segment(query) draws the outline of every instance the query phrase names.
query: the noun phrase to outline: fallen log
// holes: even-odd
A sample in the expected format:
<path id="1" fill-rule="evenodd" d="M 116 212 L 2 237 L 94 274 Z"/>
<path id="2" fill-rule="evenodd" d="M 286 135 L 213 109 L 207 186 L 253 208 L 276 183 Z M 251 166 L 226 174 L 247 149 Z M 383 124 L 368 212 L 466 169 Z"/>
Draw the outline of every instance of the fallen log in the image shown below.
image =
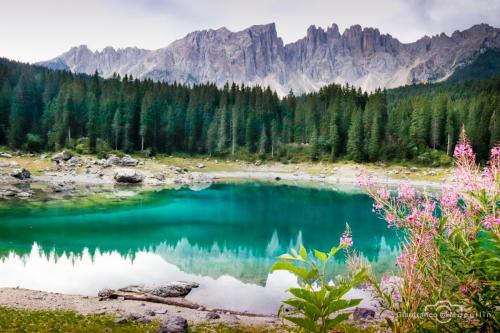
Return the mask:
<path id="1" fill-rule="evenodd" d="M 202 311 L 219 312 L 234 315 L 253 317 L 273 317 L 275 316 L 238 311 L 214 308 L 216 309 L 206 309 L 205 307 L 182 298 L 177 298 L 175 299 L 157 296 L 149 294 L 137 292 L 126 292 L 118 290 L 104 289 L 98 293 L 100 300 L 107 299 L 115 299 L 122 298 L 125 300 L 130 300 L 146 302 L 151 302 L 186 308 Z"/>
<path id="2" fill-rule="evenodd" d="M 106 289 L 107 290 L 100 291 L 98 295 L 101 299 L 116 299 L 121 297 L 125 300 L 130 300 L 159 303 L 193 309 L 200 309 L 200 305 L 191 302 L 181 298 L 182 301 L 175 299 L 167 298 L 144 293 L 134 292 L 122 292 L 122 291 Z"/>

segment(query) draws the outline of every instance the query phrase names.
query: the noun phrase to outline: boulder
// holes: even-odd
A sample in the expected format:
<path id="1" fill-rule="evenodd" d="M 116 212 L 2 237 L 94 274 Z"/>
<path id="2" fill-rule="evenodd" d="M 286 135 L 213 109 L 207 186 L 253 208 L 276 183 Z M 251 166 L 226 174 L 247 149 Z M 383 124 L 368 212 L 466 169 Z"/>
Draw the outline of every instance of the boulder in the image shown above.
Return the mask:
<path id="1" fill-rule="evenodd" d="M 67 161 L 67 165 L 71 167 L 77 167 L 81 165 L 81 159 L 75 156 L 73 156 Z"/>
<path id="2" fill-rule="evenodd" d="M 140 183 L 143 181 L 144 177 L 141 173 L 135 170 L 127 169 L 116 169 L 114 173 L 114 178 L 116 182 L 121 183 Z"/>
<path id="3" fill-rule="evenodd" d="M 70 160 L 73 156 L 72 154 L 66 151 L 63 151 L 58 153 L 51 158 L 51 160 L 56 162 L 60 162 L 65 161 L 63 162 Z"/>
<path id="4" fill-rule="evenodd" d="M 110 155 L 106 161 L 105 163 L 108 165 L 114 165 L 130 167 L 134 167 L 138 165 L 139 161 L 135 159 L 128 155 L 125 155 L 125 156 L 121 158 L 115 155 Z"/>
<path id="5" fill-rule="evenodd" d="M 262 165 L 262 161 L 260 160 L 256 160 L 258 161 L 255 161 L 254 165 L 257 166 L 258 166 Z"/>
<path id="6" fill-rule="evenodd" d="M 26 179 L 31 178 L 31 175 L 29 171 L 25 168 L 18 168 L 20 169 L 15 169 L 11 174 L 12 177 L 23 180 Z"/>
<path id="7" fill-rule="evenodd" d="M 163 285 L 152 286 L 138 285 L 134 285 L 125 287 L 120 289 L 120 291 L 131 292 L 139 292 L 161 297 L 183 297 L 189 294 L 190 291 L 194 288 L 198 288 L 200 284 L 193 282 L 173 282 Z"/>
<path id="8" fill-rule="evenodd" d="M 371 309 L 358 307 L 354 309 L 353 315 L 353 319 L 356 320 L 362 320 L 373 319 L 375 316 L 375 311 Z"/>
<path id="9" fill-rule="evenodd" d="M 161 322 L 159 327 L 157 331 L 159 333 L 187 333 L 188 331 L 188 324 L 186 319 L 181 317 L 175 317 L 162 322 Z"/>
<path id="10" fill-rule="evenodd" d="M 13 157 L 12 156 L 11 154 L 3 152 L 0 152 L 0 157 L 9 158 Z"/>
<path id="11" fill-rule="evenodd" d="M 122 166 L 137 166 L 139 162 L 137 159 L 135 159 L 128 155 L 125 155 L 125 156 L 121 158 L 121 162 L 120 162 Z"/>
<path id="12" fill-rule="evenodd" d="M 159 173 L 155 173 L 153 176 L 153 178 L 159 181 L 161 181 L 161 182 L 165 180 L 165 174 L 161 172 L 157 172 Z"/>
<path id="13" fill-rule="evenodd" d="M 205 164 L 201 163 L 198 163 L 197 166 L 197 168 L 201 169 L 205 168 Z"/>

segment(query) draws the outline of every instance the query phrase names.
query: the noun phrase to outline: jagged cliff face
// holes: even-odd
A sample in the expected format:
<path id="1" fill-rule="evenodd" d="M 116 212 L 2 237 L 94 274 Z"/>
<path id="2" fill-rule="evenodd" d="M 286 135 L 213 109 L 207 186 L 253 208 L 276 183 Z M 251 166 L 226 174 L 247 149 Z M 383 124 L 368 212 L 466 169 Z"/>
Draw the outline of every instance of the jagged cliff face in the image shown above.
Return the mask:
<path id="1" fill-rule="evenodd" d="M 306 37 L 287 45 L 278 37 L 274 24 L 256 26 L 237 32 L 231 32 L 225 28 L 194 32 L 162 49 L 152 51 L 135 48 L 115 49 L 108 47 L 100 51 L 92 52 L 85 46 L 76 47 L 54 59 L 39 64 L 56 69 L 67 69 L 75 72 L 91 74 L 97 70 L 104 78 L 116 73 L 123 75 L 128 74 L 138 78 L 190 84 L 208 82 L 213 82 L 220 86 L 228 82 L 244 83 L 248 85 L 269 85 L 282 96 L 291 89 L 297 93 L 314 91 L 330 83 L 348 83 L 368 91 L 378 88 L 391 88 L 407 84 L 439 81 L 447 78 L 458 68 L 469 62 L 487 49 L 500 49 L 500 29 L 483 24 L 474 26 L 467 30 L 455 32 L 450 36 L 443 34 L 431 38 L 426 36 L 413 43 L 404 44 L 387 34 L 380 34 L 379 29 L 367 28 L 363 29 L 358 25 L 348 28 L 341 34 L 335 24 L 325 30 L 312 26 L 308 29 Z"/>

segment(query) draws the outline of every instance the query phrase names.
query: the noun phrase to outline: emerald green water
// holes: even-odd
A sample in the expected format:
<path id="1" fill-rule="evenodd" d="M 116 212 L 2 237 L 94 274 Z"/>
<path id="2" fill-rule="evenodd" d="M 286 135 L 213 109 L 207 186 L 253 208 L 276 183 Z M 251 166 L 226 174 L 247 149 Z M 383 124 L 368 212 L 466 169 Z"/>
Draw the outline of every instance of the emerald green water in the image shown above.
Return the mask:
<path id="1" fill-rule="evenodd" d="M 52 206 L 44 208 L 13 204 L 9 210 L 0 212 L 0 287 L 15 286 L 70 293 L 94 294 L 100 289 L 106 287 L 116 288 L 133 283 L 162 283 L 178 280 L 192 280 L 200 282 L 201 286 L 188 297 L 202 304 L 265 312 L 274 311 L 286 288 L 294 283 L 293 277 L 282 272 L 268 273 L 276 256 L 302 243 L 307 247 L 326 250 L 337 244 L 347 222 L 351 225 L 355 249 L 363 253 L 378 272 L 392 268 L 396 252 L 397 238 L 371 210 L 371 200 L 363 194 L 351 194 L 323 189 L 248 183 L 244 184 L 217 184 L 198 192 L 186 188 L 149 193 L 138 200 L 110 206 L 102 205 L 80 209 L 72 207 L 59 208 Z M 238 302 L 220 290 L 226 290 L 233 295 L 241 294 Z M 339 261 L 337 267 L 340 272 L 343 268 L 343 263 Z"/>

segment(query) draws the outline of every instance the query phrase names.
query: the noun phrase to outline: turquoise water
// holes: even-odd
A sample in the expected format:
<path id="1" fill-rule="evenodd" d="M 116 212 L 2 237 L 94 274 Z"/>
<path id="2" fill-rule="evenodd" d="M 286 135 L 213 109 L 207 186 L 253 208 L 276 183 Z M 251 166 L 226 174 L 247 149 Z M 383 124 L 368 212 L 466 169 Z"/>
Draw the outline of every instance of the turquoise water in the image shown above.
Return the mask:
<path id="1" fill-rule="evenodd" d="M 248 183 L 244 184 L 217 184 L 198 192 L 187 188 L 147 193 L 143 198 L 116 206 L 99 206 L 82 209 L 52 207 L 44 209 L 21 205 L 0 213 L 0 286 L 16 286 L 70 293 L 94 294 L 102 287 L 118 287 L 132 283 L 161 283 L 177 280 L 197 280 L 202 286 L 188 297 L 194 301 L 213 306 L 228 307 L 254 311 L 273 311 L 283 296 L 284 289 L 294 283 L 293 277 L 280 272 L 269 274 L 269 269 L 277 256 L 302 243 L 307 247 L 326 250 L 337 244 L 347 221 L 352 229 L 355 249 L 361 252 L 374 266 L 377 271 L 391 269 L 396 255 L 397 237 L 371 210 L 371 201 L 366 195 L 338 192 L 326 189 Z M 241 291 L 248 301 L 236 303 L 232 297 L 220 294 L 221 287 L 236 294 Z M 343 263 L 338 262 L 338 270 L 342 271 Z"/>

